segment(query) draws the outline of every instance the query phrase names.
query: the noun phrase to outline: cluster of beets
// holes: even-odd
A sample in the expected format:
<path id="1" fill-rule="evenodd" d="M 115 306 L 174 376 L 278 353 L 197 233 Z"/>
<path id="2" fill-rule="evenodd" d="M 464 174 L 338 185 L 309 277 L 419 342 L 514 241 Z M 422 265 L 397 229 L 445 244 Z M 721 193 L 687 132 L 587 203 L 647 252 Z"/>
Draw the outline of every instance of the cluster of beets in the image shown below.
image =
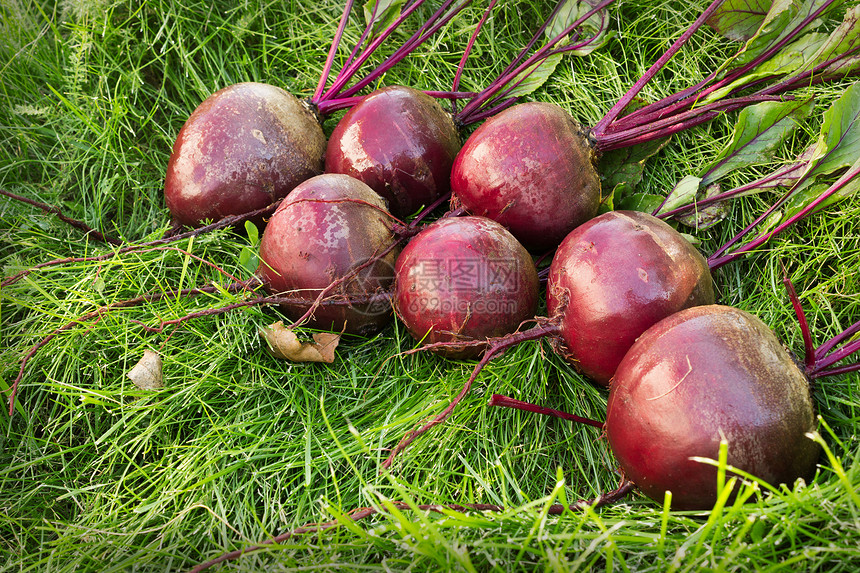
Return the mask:
<path id="1" fill-rule="evenodd" d="M 256 209 L 286 197 L 268 221 L 261 240 L 258 276 L 267 291 L 296 298 L 282 309 L 293 320 L 308 320 L 314 327 L 365 335 L 378 331 L 395 314 L 427 349 L 455 358 L 489 357 L 523 339 L 551 336 L 555 350 L 595 382 L 610 388 L 606 432 L 624 475 L 650 497 L 661 500 L 665 490 L 675 490 L 672 505 L 677 508 L 704 508 L 713 505 L 717 494 L 717 469 L 691 458 L 717 458 L 721 440 L 728 442 L 728 463 L 777 485 L 812 476 L 818 456 L 818 445 L 804 436 L 817 427 L 808 371 L 801 369 L 762 322 L 741 310 L 717 305 L 707 261 L 683 236 L 661 220 L 640 212 L 611 211 L 595 218 L 600 202 L 600 179 L 594 167 L 594 154 L 583 129 L 561 108 L 540 102 L 516 105 L 484 122 L 460 148 L 457 126 L 434 99 L 409 87 L 391 86 L 369 94 L 340 120 L 327 142 L 316 116 L 294 96 L 266 84 L 246 83 L 225 88 L 207 99 L 192 115 L 179 134 L 167 169 L 166 201 L 176 221 L 190 225 Z M 548 318 L 536 318 L 541 281 L 531 254 L 555 249 L 546 286 Z M 430 224 L 403 223 L 400 219 L 450 197 L 452 209 Z M 538 325 L 528 331 L 518 330 L 530 319 Z M 421 432 L 412 432 L 392 456 Z"/>
<path id="2" fill-rule="evenodd" d="M 402 439 L 384 465 L 421 434 L 447 417 L 489 359 L 520 341 L 550 337 L 554 350 L 597 384 L 610 388 L 604 429 L 626 481 L 658 501 L 670 490 L 674 509 L 711 508 L 718 496 L 718 469 L 701 459 L 718 459 L 721 444 L 727 444 L 727 465 L 777 485 L 813 476 L 819 454 L 818 444 L 806 436 L 817 428 L 811 380 L 857 369 L 860 365 L 834 366 L 859 346 L 845 343 L 860 329 L 860 322 L 816 349 L 812 345 L 795 293 L 789 290 L 803 329 L 807 358 L 799 366 L 760 319 L 715 302 L 711 270 L 727 262 L 725 257 L 706 259 L 673 227 L 648 213 L 613 210 L 600 215 L 601 178 L 595 167 L 600 153 L 662 139 L 731 111 L 759 102 L 780 101 L 786 91 L 858 72 L 848 40 L 858 11 L 853 9 L 833 32 L 833 45 L 784 78 L 776 72 L 748 86 L 748 77 L 839 6 L 834 0 L 821 0 L 774 36 L 764 15 L 737 39 L 764 42 L 736 63 L 671 96 L 630 111 L 637 95 L 704 22 L 713 23 L 735 9 L 715 0 L 593 128 L 583 128 L 558 106 L 542 103 L 514 104 L 516 84 L 548 56 L 595 44 L 601 33 L 580 35 L 576 28 L 612 1 L 601 0 L 531 57 L 525 55 L 563 8 L 561 2 L 527 47 L 486 91 L 470 95 L 452 91 L 438 97 L 471 99 L 460 112 L 448 113 L 427 93 L 401 86 L 386 87 L 361 98 L 356 94 L 424 38 L 420 31 L 377 70 L 351 88 L 341 91 L 366 57 L 354 51 L 329 90 L 323 91 L 337 41 L 315 94 L 305 102 L 270 84 L 242 83 L 218 91 L 196 109 L 178 135 L 167 169 L 165 198 L 176 224 L 186 226 L 262 210 L 279 201 L 262 234 L 257 281 L 271 294 L 285 296 L 281 309 L 297 324 L 360 335 L 374 334 L 396 315 L 424 348 L 452 358 L 481 358 L 461 392 L 440 415 Z M 321 126 L 321 115 L 350 107 L 327 140 Z M 536 317 L 543 274 L 546 278 L 547 317 Z M 555 252 L 546 273 L 538 271 L 533 257 Z M 450 199 L 450 210 L 427 225 L 422 220 Z M 461 147 L 459 127 L 483 121 Z M 787 5 L 773 4 L 773 19 L 793 14 Z M 352 5 L 347 2 L 337 39 Z M 513 405 L 500 397 L 494 404 Z"/>

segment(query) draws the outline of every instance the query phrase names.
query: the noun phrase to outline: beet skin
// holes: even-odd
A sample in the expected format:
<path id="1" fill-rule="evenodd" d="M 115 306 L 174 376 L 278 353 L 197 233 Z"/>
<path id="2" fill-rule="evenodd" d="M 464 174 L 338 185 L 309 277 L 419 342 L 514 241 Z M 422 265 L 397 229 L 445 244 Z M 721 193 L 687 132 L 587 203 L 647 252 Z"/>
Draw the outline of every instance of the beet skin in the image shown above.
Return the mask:
<path id="1" fill-rule="evenodd" d="M 487 218 L 470 216 L 445 218 L 435 222 L 412 239 L 397 259 L 395 292 L 397 312 L 412 336 L 427 343 L 448 342 L 452 344 L 436 350 L 441 354 L 457 358 L 475 357 L 484 347 L 458 347 L 456 342 L 478 340 L 505 335 L 516 330 L 523 321 L 533 317 L 537 307 L 539 283 L 534 263 L 525 248 L 501 225 Z"/>
<path id="2" fill-rule="evenodd" d="M 511 107 L 488 120 L 478 128 L 466 142 L 455 160 L 451 175 L 451 189 L 458 200 L 470 213 L 490 218 L 502 224 L 530 251 L 541 252 L 556 247 L 572 229 L 596 215 L 600 201 L 600 181 L 593 163 L 592 150 L 580 126 L 563 110 L 555 105 L 543 103 L 526 103 Z"/>
<path id="3" fill-rule="evenodd" d="M 389 86 L 373 92 L 349 110 L 336 126 L 329 140 L 326 153 L 326 171 L 350 175 L 366 183 L 386 200 L 392 213 L 399 217 L 405 217 L 432 203 L 450 191 L 450 173 L 454 158 L 460 146 L 457 130 L 450 115 L 431 97 L 418 90 L 401 86 Z"/>
<path id="4" fill-rule="evenodd" d="M 714 303 L 713 283 L 706 260 L 687 240 L 667 224 L 648 214 L 630 211 L 612 211 L 590 220 L 570 233 L 559 247 L 551 264 L 547 290 L 548 312 L 551 317 L 561 317 L 561 340 L 556 349 L 585 374 L 600 385 L 607 385 L 621 360 L 635 340 L 652 325 L 672 314 L 688 307 Z"/>
<path id="5" fill-rule="evenodd" d="M 610 387 L 606 428 L 609 443 L 624 472 L 648 497 L 662 502 L 665 491 L 671 490 L 673 509 L 711 509 L 717 498 L 717 467 L 689 459 L 694 456 L 717 460 L 721 437 L 728 443 L 728 464 L 774 484 L 792 484 L 797 478 L 809 478 L 814 474 L 820 447 L 804 435 L 817 427 L 809 380 L 763 322 L 746 312 L 728 306 L 708 305 L 684 310 L 654 325 L 639 338 L 620 364 Z"/>
<path id="6" fill-rule="evenodd" d="M 207 220 L 216 221 L 226 216 L 242 214 L 265 207 L 284 197 L 299 183 L 322 172 L 326 138 L 314 115 L 296 98 L 284 90 L 267 84 L 249 82 L 229 86 L 210 96 L 194 111 L 178 134 L 167 168 L 164 192 L 166 204 L 176 223 L 197 227 Z"/>
<path id="7" fill-rule="evenodd" d="M 324 174 L 308 180 L 297 187 L 279 207 L 268 224 L 261 239 L 259 275 L 270 294 L 282 293 L 305 298 L 307 303 L 281 305 L 282 309 L 293 321 L 304 314 L 322 290 L 393 245 L 392 222 L 381 198 L 366 185 L 346 175 Z M 322 329 L 366 335 L 375 332 L 391 319 L 391 305 L 386 303 L 379 305 L 363 305 L 319 307 L 315 310 L 311 324 Z M 334 289 L 330 294 L 353 296 L 369 295 L 389 289 L 393 282 L 397 250 L 393 250 Z"/>

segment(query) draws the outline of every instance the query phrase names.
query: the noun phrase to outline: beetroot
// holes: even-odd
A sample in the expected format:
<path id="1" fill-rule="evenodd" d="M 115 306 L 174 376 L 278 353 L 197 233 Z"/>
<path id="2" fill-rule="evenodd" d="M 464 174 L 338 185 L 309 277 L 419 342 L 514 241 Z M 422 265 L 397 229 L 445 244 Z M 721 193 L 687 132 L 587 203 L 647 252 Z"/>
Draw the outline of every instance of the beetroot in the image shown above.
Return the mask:
<path id="1" fill-rule="evenodd" d="M 714 302 L 713 282 L 706 260 L 694 247 L 669 225 L 648 214 L 630 211 L 611 211 L 582 225 L 569 234 L 558 248 L 550 268 L 547 299 L 549 315 L 560 319 L 561 337 L 555 340 L 559 352 L 597 383 L 607 385 L 617 366 L 635 340 L 653 324 L 682 309 Z"/>
<path id="2" fill-rule="evenodd" d="M 269 293 L 289 293 L 306 298 L 307 304 L 282 304 L 283 311 L 295 321 L 310 308 L 319 294 L 337 281 L 336 289 L 328 291 L 327 295 L 361 296 L 390 288 L 394 278 L 395 242 L 392 232 L 393 221 L 386 211 L 383 200 L 371 189 L 359 181 L 345 175 L 325 174 L 310 179 L 297 187 L 279 207 L 268 224 L 261 239 L 259 275 Z M 314 309 L 312 324 L 321 328 L 358 334 L 368 334 L 376 331 L 391 319 L 391 309 L 370 305 L 351 305 L 339 307 L 326 306 Z"/>
<path id="3" fill-rule="evenodd" d="M 401 86 L 390 86 L 373 92 L 349 110 L 336 126 L 328 142 L 325 163 L 326 171 L 350 175 L 366 183 L 386 200 L 392 213 L 399 217 L 407 216 L 423 205 L 429 205 L 450 191 L 450 171 L 455 156 L 460 146 L 457 130 L 451 118 L 433 98 L 418 90 Z"/>
<path id="4" fill-rule="evenodd" d="M 566 10 L 566 1 L 559 0 L 551 13 L 529 41 L 494 80 L 476 93 L 459 91 L 460 81 L 476 39 L 497 3 L 493 0 L 488 5 L 467 43 L 454 77 L 452 88 L 447 92 L 421 92 L 400 86 L 391 86 L 376 91 L 360 101 L 344 116 L 329 140 L 326 162 L 326 171 L 345 173 L 361 179 L 387 199 L 393 213 L 401 217 L 413 213 L 422 205 L 434 205 L 449 194 L 452 163 L 459 147 L 457 128 L 480 122 L 510 107 L 525 93 L 532 91 L 547 79 L 534 72 L 547 61 L 568 52 L 585 55 L 600 47 L 607 39 L 608 17 L 604 9 L 615 0 L 600 0 L 581 12 Z M 445 111 L 427 95 L 451 99 L 451 113 Z M 566 141 L 559 141 L 555 147 L 563 155 L 566 151 Z M 456 110 L 459 99 L 467 102 L 461 111 Z M 493 216 L 469 207 L 476 214 Z M 547 147 L 547 142 L 539 141 L 537 147 Z M 565 235 L 560 231 L 556 243 Z"/>
<path id="5" fill-rule="evenodd" d="M 609 442 L 626 476 L 651 498 L 661 501 L 666 490 L 671 490 L 673 509 L 709 509 L 715 504 L 717 492 L 717 467 L 689 459 L 694 456 L 717 459 L 720 439 L 728 441 L 728 464 L 761 478 L 774 485 L 812 477 L 819 454 L 819 446 L 804 435 L 817 427 L 809 379 L 784 349 L 769 328 L 756 317 L 737 309 L 716 304 L 683 310 L 651 327 L 633 346 L 619 366 L 610 389 L 606 427 Z"/>
<path id="6" fill-rule="evenodd" d="M 321 118 L 334 111 L 351 107 L 356 102 L 358 92 L 375 81 L 453 19 L 470 2 L 464 2 L 452 7 L 448 1 L 426 18 L 416 31 L 374 69 L 361 77 L 357 74 L 383 42 L 427 1 L 417 0 L 401 7 L 372 7 L 360 38 L 338 72 L 333 68 L 354 2 L 346 2 L 314 94 L 302 102 L 278 88 L 261 83 L 243 83 L 227 87 L 212 95 L 194 111 L 179 134 L 168 167 L 165 188 L 166 202 L 176 224 L 198 226 L 205 220 L 248 213 L 274 204 L 299 183 L 323 171 L 326 141 L 319 124 Z M 330 87 L 326 86 L 332 71 L 336 71 Z M 449 93 L 441 92 L 439 97 L 449 97 Z"/>
<path id="7" fill-rule="evenodd" d="M 543 103 L 525 103 L 510 108 L 488 120 L 478 128 L 466 142 L 455 160 L 451 175 L 452 193 L 470 213 L 488 217 L 504 225 L 529 250 L 540 251 L 555 247 L 572 229 L 596 215 L 600 200 L 600 180 L 593 164 L 594 155 L 582 128 L 563 110 L 557 106 Z"/>
<path id="8" fill-rule="evenodd" d="M 860 73 L 860 66 L 853 66 L 854 49 L 844 42 L 844 34 L 855 26 L 856 14 L 847 10 L 843 24 L 827 38 L 829 48 L 800 55 L 796 66 L 774 66 L 771 58 L 785 58 L 788 47 L 841 5 L 835 0 L 824 0 L 808 10 L 791 3 L 773 3 L 762 23 L 762 34 L 754 48 L 745 45 L 717 70 L 705 75 L 704 79 L 661 100 L 648 103 L 636 102 L 640 93 L 703 24 L 717 12 L 724 0 L 714 0 L 682 35 L 655 62 L 592 128 L 581 128 L 563 110 L 548 104 L 521 104 L 496 115 L 474 132 L 458 154 L 452 172 L 452 192 L 469 212 L 494 219 L 507 227 L 530 250 L 545 250 L 556 246 L 569 231 L 595 214 L 600 197 L 599 179 L 593 164 L 605 152 L 661 140 L 708 121 L 728 111 L 740 110 L 754 103 L 782 100 L 784 93 L 802 86 Z M 527 59 L 508 74 L 525 74 L 533 62 Z M 660 146 L 655 146 L 631 162 L 640 164 Z M 768 29 L 777 20 L 788 24 L 777 34 Z M 464 112 L 482 100 L 480 95 L 467 105 Z M 636 180 L 624 182 L 635 187 Z M 761 71 L 769 65 L 770 73 Z"/>
<path id="9" fill-rule="evenodd" d="M 382 465 L 389 466 L 396 455 L 432 426 L 442 422 L 470 389 L 479 372 L 492 357 L 522 341 L 550 337 L 554 347 L 565 359 L 598 376 L 597 381 L 606 385 L 617 365 L 635 339 L 651 325 L 673 312 L 694 304 L 713 303 L 713 288 L 706 261 L 679 233 L 655 217 L 643 213 L 618 211 L 607 213 L 574 230 L 559 248 L 551 265 L 547 294 L 549 318 L 534 318 L 538 325 L 528 330 L 489 339 L 481 345 L 464 345 L 465 341 L 431 339 L 432 350 L 462 352 L 468 348 L 484 350 L 484 354 L 460 392 L 443 412 L 421 427 L 407 434 Z M 453 260 L 459 255 L 449 249 L 448 242 L 432 246 L 431 253 L 450 253 Z M 421 308 L 417 308 L 412 316 L 403 317 L 405 322 L 422 320 Z M 405 304 L 400 298 L 400 261 L 398 261 L 398 309 Z M 430 327 L 422 324 L 423 329 L 417 329 L 418 337 Z"/>
<path id="10" fill-rule="evenodd" d="M 791 357 L 764 323 L 748 313 L 728 306 L 707 305 L 681 310 L 651 327 L 635 342 L 620 364 L 610 386 L 607 417 L 604 424 L 560 411 L 494 394 L 489 405 L 508 407 L 603 427 L 624 477 L 617 493 L 634 484 L 655 501 L 662 502 L 666 491 L 671 491 L 673 509 L 708 510 L 718 501 L 719 471 L 711 461 L 720 459 L 721 442 L 727 443 L 726 463 L 734 469 L 760 478 L 774 486 L 812 477 L 820 452 L 819 444 L 807 437 L 816 427 L 815 407 L 812 395 L 812 380 L 860 370 L 860 362 L 844 363 L 847 358 L 860 350 L 860 340 L 854 339 L 860 330 L 858 321 L 816 348 L 795 288 L 786 276 L 784 280 L 804 339 L 805 355 L 802 363 Z"/>
<path id="11" fill-rule="evenodd" d="M 197 226 L 206 220 L 215 220 L 260 209 L 287 195 L 299 183 L 323 171 L 325 137 L 315 116 L 296 98 L 280 88 L 266 84 L 247 82 L 226 87 L 207 98 L 191 115 L 179 133 L 168 164 L 164 189 L 166 204 L 177 224 Z"/>
<path id="12" fill-rule="evenodd" d="M 497 3 L 493 0 L 487 7 L 467 43 L 456 71 L 451 92 L 423 92 L 400 86 L 391 86 L 377 90 L 355 104 L 339 123 L 329 141 L 326 159 L 326 171 L 350 174 L 365 182 L 388 200 L 392 213 L 401 217 L 411 214 L 423 205 L 432 205 L 449 194 L 452 162 L 460 146 L 456 128 L 479 122 L 511 106 L 523 92 L 522 83 L 528 81 L 531 91 L 546 80 L 533 73 L 550 58 L 568 52 L 589 53 L 605 42 L 608 23 L 605 9 L 614 0 L 601 0 L 582 12 L 565 12 L 566 2 L 559 0 L 551 13 L 527 44 L 497 77 L 477 93 L 459 91 L 460 81 L 475 40 Z M 444 111 L 428 94 L 451 99 L 451 113 Z M 457 100 L 467 100 L 465 107 L 457 112 Z M 528 56 L 536 44 L 541 46 Z M 563 141 L 556 146 L 563 149 Z"/>
<path id="13" fill-rule="evenodd" d="M 523 246 L 499 224 L 486 218 L 472 216 L 441 219 L 429 226 L 412 239 L 397 259 L 395 270 L 395 301 L 398 315 L 415 338 L 429 343 L 450 342 L 437 351 L 449 357 L 475 357 L 485 349 L 480 346 L 459 346 L 457 342 L 466 342 L 501 336 L 512 332 L 535 313 L 538 301 L 539 281 L 533 261 Z"/>
<path id="14" fill-rule="evenodd" d="M 444 412 L 430 422 L 406 435 L 383 465 L 390 465 L 393 457 L 431 427 L 443 421 L 468 391 L 484 365 L 495 355 L 522 341 L 549 337 L 556 351 L 600 384 L 612 386 L 611 380 L 617 366 L 637 338 L 662 319 L 690 306 L 713 304 L 713 287 L 708 262 L 674 229 L 653 216 L 638 212 L 614 211 L 600 216 L 574 230 L 559 248 L 550 267 L 547 298 L 549 318 L 535 317 L 536 327 L 484 341 L 481 345 L 486 351 L 459 393 Z M 844 371 L 834 365 L 855 347 L 824 357 L 834 345 L 825 345 L 821 353 L 821 367 L 829 374 Z M 438 351 L 447 343 L 441 342 L 431 349 Z M 806 215 L 802 212 L 790 218 L 795 221 Z M 808 370 L 812 377 L 818 371 Z M 820 360 L 817 354 L 810 360 Z"/>

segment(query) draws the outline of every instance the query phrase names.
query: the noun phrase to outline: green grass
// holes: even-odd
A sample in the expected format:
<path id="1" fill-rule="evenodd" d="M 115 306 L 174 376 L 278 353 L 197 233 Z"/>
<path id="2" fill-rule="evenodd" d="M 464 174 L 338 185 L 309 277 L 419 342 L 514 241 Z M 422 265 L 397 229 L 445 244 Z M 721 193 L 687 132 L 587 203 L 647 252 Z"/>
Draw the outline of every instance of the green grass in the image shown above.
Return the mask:
<path id="1" fill-rule="evenodd" d="M 487 395 L 497 392 L 603 419 L 607 393 L 588 383 L 542 343 L 526 343 L 492 362 L 448 422 L 420 438 L 397 460 L 390 474 L 378 475 L 379 464 L 404 433 L 440 410 L 456 394 L 473 365 L 424 354 L 402 355 L 416 344 L 397 323 L 371 339 L 348 339 L 332 365 L 283 363 L 268 356 L 256 330 L 282 317 L 274 309 L 254 308 L 194 321 L 161 334 L 149 334 L 132 321 L 153 323 L 236 300 L 228 293 L 169 300 L 115 312 L 62 333 L 41 350 L 27 368 L 15 417 L 0 420 L 0 569 L 7 571 L 176 571 L 309 522 L 340 518 L 353 508 L 398 500 L 420 503 L 494 503 L 510 508 L 502 514 L 394 512 L 323 533 L 307 535 L 222 566 L 225 571 L 338 570 L 444 571 L 572 570 L 855 571 L 860 565 L 860 443 L 860 375 L 820 380 L 815 389 L 828 451 L 813 482 L 768 493 L 767 485 L 748 481 L 750 500 L 702 513 L 671 512 L 638 494 L 602 510 L 545 516 L 549 504 L 594 496 L 616 484 L 615 465 L 605 440 L 593 429 L 486 407 Z M 306 97 L 314 90 L 342 5 L 334 0 L 273 2 L 38 2 L 0 1 L 0 188 L 63 207 L 67 214 L 132 242 L 159 236 L 170 226 L 160 191 L 172 142 L 185 119 L 206 96 L 220 87 L 243 80 L 266 81 Z M 187 254 L 204 257 L 236 276 L 249 276 L 237 260 L 248 239 L 219 231 L 178 245 L 184 250 L 131 253 L 99 263 L 73 263 L 41 270 L 0 292 L 0 388 L 12 382 L 26 349 L 61 325 L 97 307 L 145 292 L 228 281 Z M 802 339 L 781 281 L 783 264 L 798 287 L 818 342 L 860 318 L 860 200 L 853 197 L 804 223 L 757 254 L 716 273 L 721 300 L 758 314 L 794 352 L 802 352 Z M 592 124 L 694 18 L 704 3 L 626 1 L 611 10 L 616 39 L 590 57 L 566 60 L 533 99 L 560 103 L 584 124 Z M 50 216 L 4 198 L 0 200 L 0 266 L 3 276 L 52 258 L 109 252 Z M 491 78 L 524 40 L 550 2 L 504 1 L 477 46 L 462 88 L 473 89 Z M 641 190 L 659 194 L 712 157 L 730 132 L 734 115 L 675 138 L 647 167 Z M 480 10 L 475 7 L 383 80 L 430 89 L 447 87 Z M 686 85 L 732 50 L 726 42 L 703 29 L 643 94 L 653 99 Z M 139 391 L 125 375 L 148 347 L 164 357 L 164 391 Z M 731 219 L 698 237 L 707 253 L 763 207 L 768 198 L 751 198 L 733 206 Z M 819 114 L 840 92 L 840 86 L 815 88 L 818 110 L 773 161 L 789 159 L 816 133 Z M 358 39 L 358 25 L 348 26 L 346 44 Z M 755 177 L 754 169 L 735 175 L 735 183 Z"/>

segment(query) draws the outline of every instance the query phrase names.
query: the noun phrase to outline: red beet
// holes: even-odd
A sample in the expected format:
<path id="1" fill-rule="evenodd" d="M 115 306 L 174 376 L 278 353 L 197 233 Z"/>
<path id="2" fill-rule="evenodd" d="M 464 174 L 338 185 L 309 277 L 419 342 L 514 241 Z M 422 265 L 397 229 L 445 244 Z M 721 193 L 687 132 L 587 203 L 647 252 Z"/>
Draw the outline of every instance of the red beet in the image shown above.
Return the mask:
<path id="1" fill-rule="evenodd" d="M 179 133 L 168 164 L 164 190 L 166 203 L 176 223 L 198 227 L 205 220 L 217 220 L 229 215 L 238 215 L 262 208 L 285 196 L 299 183 L 322 172 L 326 139 L 316 118 L 298 99 L 282 89 L 266 84 L 248 82 L 226 87 L 206 99 L 191 115 Z"/>
<path id="2" fill-rule="evenodd" d="M 651 215 L 629 211 L 612 211 L 604 214 L 582 225 L 569 234 L 558 248 L 550 268 L 547 299 L 549 316 L 560 318 L 560 338 L 555 339 L 560 353 L 596 382 L 606 386 L 621 360 L 635 340 L 649 327 L 666 317 L 685 308 L 714 303 L 713 281 L 705 258 L 672 227 Z"/>
<path id="3" fill-rule="evenodd" d="M 594 155 L 582 128 L 559 106 L 543 103 L 526 103 L 511 107 L 483 123 L 466 142 L 455 160 L 451 175 L 451 191 L 470 213 L 488 217 L 504 225 L 527 249 L 541 251 L 555 247 L 570 231 L 596 214 L 600 200 L 600 181 L 593 164 Z"/>
<path id="4" fill-rule="evenodd" d="M 429 343 L 448 342 L 453 343 L 437 350 L 448 357 L 474 357 L 482 351 L 481 347 L 460 347 L 455 343 L 501 336 L 514 331 L 521 323 L 534 315 L 537 306 L 539 283 L 534 263 L 525 248 L 501 225 L 489 219 L 474 216 L 445 218 L 434 223 L 413 238 L 398 258 L 396 264 L 395 301 L 398 315 L 415 338 Z"/>
<path id="5" fill-rule="evenodd" d="M 390 86 L 373 92 L 356 105 L 340 120 L 329 139 L 326 154 L 326 171 L 350 175 L 364 182 L 387 200 L 391 212 L 396 216 L 404 217 L 433 202 L 450 191 L 450 175 L 452 163 L 460 145 L 456 128 L 451 117 L 434 99 L 420 91 L 402 86 Z"/>
<path id="6" fill-rule="evenodd" d="M 281 305 L 284 312 L 294 320 L 302 316 L 310 307 L 321 291 L 337 280 L 347 278 L 327 295 L 361 296 L 388 289 L 393 282 L 396 251 L 392 249 L 385 256 L 377 257 L 394 244 L 391 217 L 387 214 L 383 200 L 366 185 L 346 175 L 325 174 L 310 179 L 298 186 L 278 208 L 263 233 L 260 248 L 261 263 L 258 273 L 270 293 L 289 293 L 306 297 L 307 304 Z M 391 308 L 371 305 L 336 306 L 315 309 L 312 324 L 321 328 L 358 334 L 370 334 L 391 320 Z M 372 259 L 376 259 L 365 268 L 357 269 Z"/>
<path id="7" fill-rule="evenodd" d="M 812 477 L 819 454 L 819 446 L 804 436 L 816 428 L 814 407 L 808 379 L 765 324 L 752 315 L 731 307 L 712 305 L 686 309 L 654 325 L 639 338 L 622 361 L 610 387 L 606 428 L 610 445 L 625 474 L 648 496 L 661 502 L 665 491 L 671 490 L 673 509 L 709 509 L 715 504 L 717 492 L 717 468 L 689 459 L 694 456 L 717 459 L 721 437 L 728 442 L 728 464 L 755 475 L 774 485 Z"/>

